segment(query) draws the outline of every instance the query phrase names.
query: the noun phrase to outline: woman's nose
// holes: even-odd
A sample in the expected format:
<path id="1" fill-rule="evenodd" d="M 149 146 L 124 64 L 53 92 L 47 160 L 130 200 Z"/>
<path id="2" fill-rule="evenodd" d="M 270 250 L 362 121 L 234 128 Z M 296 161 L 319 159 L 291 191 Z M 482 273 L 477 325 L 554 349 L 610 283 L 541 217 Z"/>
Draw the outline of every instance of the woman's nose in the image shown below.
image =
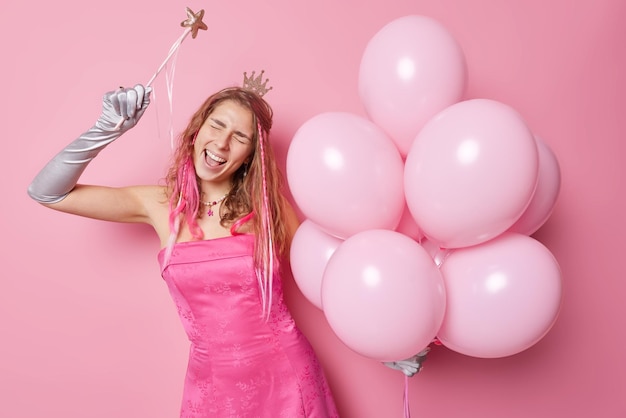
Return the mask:
<path id="1" fill-rule="evenodd" d="M 222 133 L 221 133 L 215 138 L 215 142 L 222 148 L 226 148 L 230 142 L 230 134 L 225 132 L 224 132 Z"/>

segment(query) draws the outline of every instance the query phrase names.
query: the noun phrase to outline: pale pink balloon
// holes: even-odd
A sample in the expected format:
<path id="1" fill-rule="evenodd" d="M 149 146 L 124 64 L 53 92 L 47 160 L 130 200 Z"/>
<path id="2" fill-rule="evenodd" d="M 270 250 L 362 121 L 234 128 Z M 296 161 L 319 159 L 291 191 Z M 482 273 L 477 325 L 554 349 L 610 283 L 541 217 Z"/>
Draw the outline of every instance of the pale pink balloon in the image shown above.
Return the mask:
<path id="1" fill-rule="evenodd" d="M 311 221 L 307 219 L 301 223 L 292 240 L 290 252 L 290 262 L 293 275 L 295 281 L 305 298 L 317 307 L 322 309 L 321 295 L 321 286 L 323 274 L 329 259 L 339 245 L 343 240 L 328 234 L 323 231 Z"/>
<path id="2" fill-rule="evenodd" d="M 370 230 L 353 235 L 340 244 L 326 266 L 322 283 L 322 302 L 327 320 L 336 334 L 348 347 L 366 357 L 381 361 L 387 361 L 405 359 L 419 352 L 432 341 L 440 327 L 445 309 L 445 291 L 440 271 L 427 253 L 417 242 L 398 232 L 386 230 Z"/>
<path id="3" fill-rule="evenodd" d="M 403 161 L 395 145 L 383 131 L 369 120 L 350 113 L 330 112 L 317 115 L 306 122 L 299 128 L 291 142 L 287 156 L 286 172 L 289 185 L 295 201 L 306 217 L 333 235 L 344 238 L 367 229 L 395 229 L 401 217 L 404 206 L 403 179 Z"/>
<path id="4" fill-rule="evenodd" d="M 426 237 L 438 243 L 441 247 L 456 248 L 474 245 L 490 240 L 509 229 L 520 217 L 529 203 L 535 189 L 538 173 L 538 151 L 533 135 L 518 112 L 506 105 L 496 101 L 484 99 L 474 99 L 455 104 L 441 112 L 427 123 L 414 142 L 405 163 L 405 191 L 406 201 L 412 215 Z"/>
<path id="5" fill-rule="evenodd" d="M 452 250 L 441 266 L 447 293 L 447 307 L 443 323 L 438 335 L 439 340 L 450 349 L 469 356 L 485 358 L 505 357 L 516 354 L 533 346 L 551 329 L 559 313 L 562 293 L 561 273 L 558 263 L 550 251 L 537 240 L 522 234 L 507 232 L 491 241 L 472 247 Z"/>
<path id="6" fill-rule="evenodd" d="M 560 191 L 561 181 L 561 175 L 559 163 L 555 154 L 545 142 L 540 138 L 535 136 L 539 153 L 539 162 L 538 181 L 537 186 L 530 203 L 522 215 L 508 231 L 517 232 L 528 235 L 535 233 L 548 219 L 552 213 Z"/>
<path id="7" fill-rule="evenodd" d="M 368 42 L 361 60 L 358 80 L 360 97 L 370 118 L 387 132 L 395 142 L 403 156 L 407 155 L 410 146 L 418 132 L 431 117 L 448 106 L 462 99 L 466 82 L 466 64 L 462 49 L 447 29 L 437 21 L 428 17 L 416 15 L 409 15 L 392 21 L 386 25 Z"/>

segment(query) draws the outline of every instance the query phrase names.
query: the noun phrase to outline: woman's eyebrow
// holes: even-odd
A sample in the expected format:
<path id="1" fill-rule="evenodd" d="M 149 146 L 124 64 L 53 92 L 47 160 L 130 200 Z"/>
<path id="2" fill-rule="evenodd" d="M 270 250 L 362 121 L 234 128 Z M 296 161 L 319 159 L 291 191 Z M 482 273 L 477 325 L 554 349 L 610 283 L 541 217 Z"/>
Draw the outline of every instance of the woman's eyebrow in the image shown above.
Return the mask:
<path id="1" fill-rule="evenodd" d="M 243 137 L 251 141 L 252 140 L 250 136 L 242 132 L 238 131 L 234 132 L 238 135 Z"/>
<path id="2" fill-rule="evenodd" d="M 225 128 L 226 128 L 225 122 L 224 124 L 221 120 L 220 120 L 213 117 L 208 118 L 213 122 L 220 126 L 220 127 Z"/>

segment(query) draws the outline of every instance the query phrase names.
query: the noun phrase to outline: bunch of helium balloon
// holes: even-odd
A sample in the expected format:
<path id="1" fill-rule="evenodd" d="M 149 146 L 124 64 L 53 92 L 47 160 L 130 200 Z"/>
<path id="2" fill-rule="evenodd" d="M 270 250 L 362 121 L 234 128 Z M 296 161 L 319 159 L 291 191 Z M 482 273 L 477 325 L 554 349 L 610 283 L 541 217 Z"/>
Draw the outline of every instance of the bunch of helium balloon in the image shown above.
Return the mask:
<path id="1" fill-rule="evenodd" d="M 367 44 L 359 67 L 359 95 L 369 118 L 345 112 L 324 112 L 306 121 L 295 134 L 287 153 L 287 179 L 295 202 L 306 218 L 294 236 L 291 251 L 293 275 L 304 296 L 323 311 L 333 331 L 350 349 L 378 361 L 400 360 L 418 353 L 436 338 L 447 348 L 473 357 L 494 358 L 516 354 L 538 342 L 555 323 L 561 304 L 561 272 L 557 260 L 543 244 L 530 236 L 545 223 L 553 210 L 560 188 L 560 169 L 554 153 L 527 125 L 519 113 L 508 105 L 489 99 L 463 99 L 467 76 L 464 53 L 455 39 L 438 21 L 412 14 L 387 23 Z"/>

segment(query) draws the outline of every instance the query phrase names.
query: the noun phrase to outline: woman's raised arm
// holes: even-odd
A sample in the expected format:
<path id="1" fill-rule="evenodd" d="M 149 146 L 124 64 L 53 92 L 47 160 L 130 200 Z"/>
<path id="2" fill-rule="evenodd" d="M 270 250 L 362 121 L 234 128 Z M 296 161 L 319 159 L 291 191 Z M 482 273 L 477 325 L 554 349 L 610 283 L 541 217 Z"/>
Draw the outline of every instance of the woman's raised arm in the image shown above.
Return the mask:
<path id="1" fill-rule="evenodd" d="M 133 88 L 122 88 L 106 93 L 103 98 L 102 113 L 94 125 L 58 153 L 37 175 L 28 188 L 28 193 L 34 200 L 57 210 L 98 219 L 123 222 L 149 222 L 147 202 L 154 201 L 153 197 L 162 192 L 160 187 L 148 186 L 117 188 L 77 185 L 79 178 L 91 160 L 97 156 L 100 151 L 127 131 L 135 126 L 149 105 L 150 90 L 138 85 Z"/>

